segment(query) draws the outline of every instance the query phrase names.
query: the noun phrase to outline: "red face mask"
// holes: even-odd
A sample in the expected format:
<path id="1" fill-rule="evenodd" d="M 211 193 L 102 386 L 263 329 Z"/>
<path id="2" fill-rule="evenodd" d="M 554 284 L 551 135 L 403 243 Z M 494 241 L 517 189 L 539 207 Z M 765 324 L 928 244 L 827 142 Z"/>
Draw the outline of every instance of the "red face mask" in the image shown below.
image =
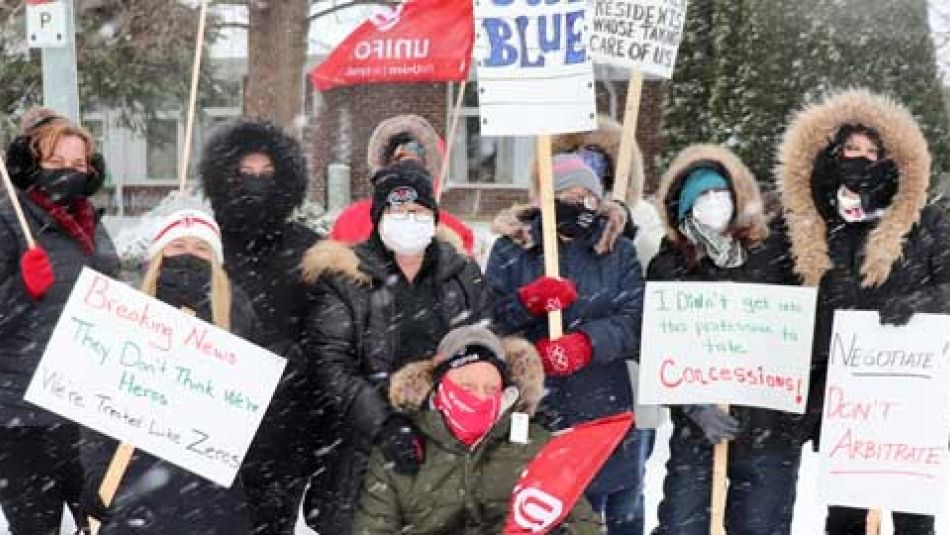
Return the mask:
<path id="1" fill-rule="evenodd" d="M 456 438 L 470 448 L 482 438 L 491 428 L 497 419 L 500 412 L 502 396 L 502 391 L 490 398 L 482 400 L 445 377 L 441 381 L 434 402 L 435 408 L 441 412 L 449 429 Z"/>

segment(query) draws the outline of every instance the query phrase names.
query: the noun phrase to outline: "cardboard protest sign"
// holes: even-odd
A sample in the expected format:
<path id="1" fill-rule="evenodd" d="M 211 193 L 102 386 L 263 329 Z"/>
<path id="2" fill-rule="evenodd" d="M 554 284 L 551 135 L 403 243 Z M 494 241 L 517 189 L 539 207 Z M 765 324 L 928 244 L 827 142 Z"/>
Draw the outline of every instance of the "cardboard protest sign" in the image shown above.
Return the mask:
<path id="1" fill-rule="evenodd" d="M 804 412 L 807 400 L 814 322 L 816 291 L 812 288 L 769 285 L 725 283 L 647 282 L 642 333 L 640 378 L 641 404 L 684 404 L 707 403 L 744 405 L 800 413 Z"/>
<path id="2" fill-rule="evenodd" d="M 821 438 L 822 469 L 824 496 L 829 504 L 926 514 L 948 511 L 947 480 L 950 463 L 948 440 L 950 433 L 950 316 L 917 314 L 906 327 L 881 326 L 877 312 L 836 311 L 831 341 Z"/>
<path id="3" fill-rule="evenodd" d="M 477 63 L 479 107 L 481 118 L 481 135 L 490 136 L 554 134 L 596 129 L 596 112 L 593 64 L 587 50 L 585 3 L 574 0 L 486 0 L 475 4 L 476 31 L 475 56 Z"/>
<path id="4" fill-rule="evenodd" d="M 687 8 L 687 0 L 589 0 L 588 16 L 591 24 L 590 51 L 595 61 L 639 69 L 647 74 L 667 79 L 672 77 L 679 45 L 682 40 Z"/>
<path id="5" fill-rule="evenodd" d="M 286 360 L 107 277 L 87 268 L 80 275 L 24 397 L 27 401 L 162 458 L 221 485 L 230 486 L 266 410 L 285 365 Z"/>

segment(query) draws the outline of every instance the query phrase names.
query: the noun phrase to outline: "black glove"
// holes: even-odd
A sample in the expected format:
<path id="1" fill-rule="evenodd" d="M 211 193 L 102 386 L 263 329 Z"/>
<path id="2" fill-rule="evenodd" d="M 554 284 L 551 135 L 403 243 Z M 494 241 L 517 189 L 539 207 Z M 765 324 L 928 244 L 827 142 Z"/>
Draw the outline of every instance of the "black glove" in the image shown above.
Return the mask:
<path id="1" fill-rule="evenodd" d="M 882 325 L 904 326 L 908 324 L 915 312 L 912 306 L 903 299 L 892 299 L 885 302 L 879 311 L 880 321 Z"/>
<path id="2" fill-rule="evenodd" d="M 109 518 L 109 508 L 105 505 L 100 496 L 97 487 L 87 485 L 83 490 L 81 496 L 81 508 L 82 518 L 92 517 L 105 524 Z"/>
<path id="3" fill-rule="evenodd" d="M 708 441 L 712 444 L 717 444 L 724 441 L 729 441 L 735 439 L 739 431 L 739 422 L 729 414 L 723 411 L 715 405 L 689 405 L 682 408 L 686 416 L 702 429 Z"/>
<path id="4" fill-rule="evenodd" d="M 396 413 L 387 418 L 377 435 L 376 441 L 387 461 L 393 463 L 395 471 L 400 474 L 407 475 L 413 475 L 417 473 L 424 458 L 423 440 L 410 419 L 404 415 Z"/>

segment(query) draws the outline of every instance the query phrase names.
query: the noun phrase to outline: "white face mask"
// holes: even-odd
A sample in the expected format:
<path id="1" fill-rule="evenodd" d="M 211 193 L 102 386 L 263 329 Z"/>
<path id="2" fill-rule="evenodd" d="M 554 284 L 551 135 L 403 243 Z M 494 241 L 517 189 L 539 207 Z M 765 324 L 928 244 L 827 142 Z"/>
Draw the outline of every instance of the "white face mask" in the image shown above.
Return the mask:
<path id="1" fill-rule="evenodd" d="M 698 222 L 718 232 L 722 232 L 729 226 L 734 214 L 734 207 L 730 191 L 713 190 L 702 194 L 696 201 L 692 209 L 693 218 Z"/>
<path id="2" fill-rule="evenodd" d="M 838 191 L 837 197 L 839 214 L 845 222 L 852 223 L 864 221 L 868 218 L 862 206 L 860 197 L 848 195 L 846 193 L 846 189 L 843 185 Z"/>
<path id="3" fill-rule="evenodd" d="M 379 235 L 384 245 L 394 253 L 404 255 L 414 255 L 422 253 L 431 242 L 435 231 L 434 219 L 429 215 L 419 216 L 415 214 L 384 214 L 380 222 Z"/>

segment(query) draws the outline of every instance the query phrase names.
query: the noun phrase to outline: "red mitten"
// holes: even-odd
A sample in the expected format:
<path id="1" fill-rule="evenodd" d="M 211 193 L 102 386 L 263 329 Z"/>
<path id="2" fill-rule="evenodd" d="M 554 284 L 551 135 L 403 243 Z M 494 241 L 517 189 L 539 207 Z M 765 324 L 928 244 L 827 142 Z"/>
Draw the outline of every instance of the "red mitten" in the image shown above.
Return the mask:
<path id="1" fill-rule="evenodd" d="M 571 375 L 584 368 L 590 363 L 592 356 L 592 347 L 589 337 L 583 332 L 573 332 L 553 341 L 547 338 L 536 341 L 536 345 L 541 357 L 545 373 L 552 376 L 566 376 Z"/>
<path id="2" fill-rule="evenodd" d="M 42 298 L 55 281 L 52 265 L 45 250 L 37 246 L 26 251 L 22 256 L 20 261 L 21 271 L 21 275 L 28 294 L 32 299 L 37 300 Z"/>
<path id="3" fill-rule="evenodd" d="M 575 286 L 570 280 L 543 276 L 522 287 L 518 291 L 519 298 L 531 315 L 540 316 L 552 311 L 563 310 L 571 306 L 578 296 Z"/>

